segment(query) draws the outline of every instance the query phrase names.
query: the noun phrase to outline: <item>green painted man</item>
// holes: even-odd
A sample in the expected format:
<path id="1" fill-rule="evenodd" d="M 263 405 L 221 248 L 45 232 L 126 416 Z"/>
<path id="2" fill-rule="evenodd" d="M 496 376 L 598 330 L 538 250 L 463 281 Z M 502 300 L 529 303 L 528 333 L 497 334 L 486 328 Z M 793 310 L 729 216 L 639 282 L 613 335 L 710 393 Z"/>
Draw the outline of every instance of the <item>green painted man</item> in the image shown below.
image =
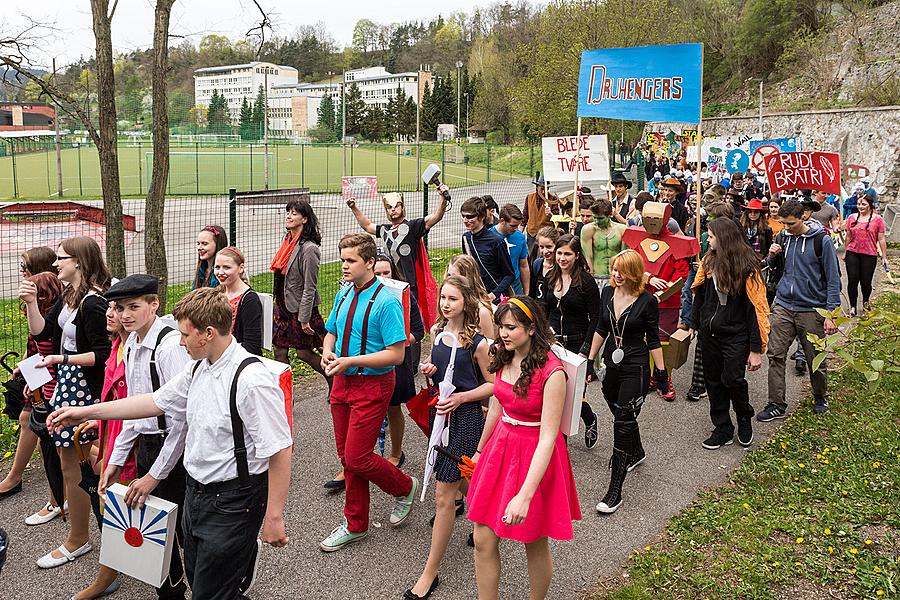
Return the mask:
<path id="1" fill-rule="evenodd" d="M 622 237 L 627 225 L 611 221 L 612 206 L 609 200 L 605 198 L 598 198 L 591 206 L 593 217 L 593 222 L 587 224 L 582 228 L 580 237 L 583 254 L 590 268 L 592 275 L 603 285 L 608 279 L 610 274 L 609 270 L 611 259 L 622 250 Z"/>

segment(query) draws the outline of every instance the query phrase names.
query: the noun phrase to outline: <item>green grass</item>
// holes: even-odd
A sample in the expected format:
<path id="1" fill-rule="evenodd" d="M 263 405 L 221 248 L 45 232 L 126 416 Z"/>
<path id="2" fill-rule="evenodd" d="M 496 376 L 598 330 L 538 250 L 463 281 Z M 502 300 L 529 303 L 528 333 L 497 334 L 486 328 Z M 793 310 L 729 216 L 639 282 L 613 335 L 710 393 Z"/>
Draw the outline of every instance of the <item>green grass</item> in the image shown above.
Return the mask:
<path id="1" fill-rule="evenodd" d="M 224 194 L 232 187 L 240 191 L 264 189 L 264 152 L 261 144 L 242 146 L 173 146 L 170 150 L 170 175 L 167 191 L 169 195 Z M 269 146 L 270 188 L 307 187 L 314 192 L 339 191 L 343 162 L 342 148 L 338 145 L 282 145 Z M 377 175 L 381 190 L 414 190 L 419 174 L 413 145 L 401 145 L 399 155 L 396 145 L 363 144 L 346 150 L 347 175 Z M 491 168 L 487 168 L 487 148 L 482 146 L 466 146 L 470 159 L 468 163 L 458 165 L 446 159 L 444 181 L 452 187 L 528 176 L 531 169 L 530 147 L 491 147 Z M 12 156 L 0 157 L 0 198 L 48 198 L 56 194 L 57 184 L 55 152 L 42 151 L 16 155 L 14 169 Z M 100 197 L 99 157 L 94 147 L 69 147 L 61 152 L 64 195 L 68 197 Z M 148 169 L 152 167 L 151 146 L 120 141 L 118 150 L 121 188 L 123 196 L 141 196 L 147 192 Z M 441 163 L 441 145 L 422 145 L 421 169 L 431 162 Z M 535 146 L 534 165 L 540 165 L 540 146 Z"/>
<path id="2" fill-rule="evenodd" d="M 15 351 L 24 357 L 27 334 L 27 325 L 18 300 L 0 300 L 0 353 L 7 351 Z M 319 288 L 322 304 L 319 309 L 324 319 L 328 317 L 341 277 L 339 261 L 321 264 L 319 276 Z M 429 250 L 432 271 L 437 280 L 441 281 L 445 274 L 450 258 L 459 252 L 457 248 L 434 248 Z M 4 416 L 0 416 L 0 458 L 14 449 L 17 438 L 18 424 L 12 422 Z M 169 286 L 165 312 L 170 313 L 176 302 L 190 290 L 190 283 Z M 250 278 L 253 288 L 264 292 L 272 292 L 272 273 L 263 273 Z M 299 376 L 309 375 L 313 372 L 304 364 L 299 362 L 292 352 L 291 357 L 293 372 Z M 0 375 L 0 379 L 6 379 L 4 370 Z"/>
<path id="3" fill-rule="evenodd" d="M 760 599 L 806 597 L 900 598 L 900 377 L 890 373 L 876 390 L 868 389 L 862 376 L 849 369 L 829 374 L 831 410 L 823 415 L 813 415 L 808 399 L 769 442 L 750 454 L 725 487 L 702 493 L 695 504 L 671 520 L 662 541 L 633 551 L 627 566 L 628 577 L 604 582 L 594 599 L 615 600 L 661 598 Z M 854 346 L 853 354 L 868 358 L 886 358 L 879 341 Z M 900 294 L 885 292 L 876 304 L 881 311 L 900 311 Z"/>

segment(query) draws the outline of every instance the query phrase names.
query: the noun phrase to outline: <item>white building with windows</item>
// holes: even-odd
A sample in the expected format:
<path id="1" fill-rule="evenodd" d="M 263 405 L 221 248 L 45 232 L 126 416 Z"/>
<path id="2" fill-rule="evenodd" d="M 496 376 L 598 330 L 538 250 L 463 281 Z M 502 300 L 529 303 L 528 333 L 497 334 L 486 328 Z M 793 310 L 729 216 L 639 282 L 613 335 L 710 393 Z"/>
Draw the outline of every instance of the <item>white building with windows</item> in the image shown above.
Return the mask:
<path id="1" fill-rule="evenodd" d="M 271 97 L 273 86 L 298 83 L 298 71 L 292 67 L 257 61 L 246 64 L 201 68 L 194 71 L 195 89 L 195 105 L 209 106 L 214 90 L 224 96 L 233 122 L 237 124 L 243 99 L 253 102 L 260 87 L 268 83 L 268 92 Z"/>
<path id="2" fill-rule="evenodd" d="M 326 96 L 331 96 L 338 111 L 341 107 L 342 87 L 340 83 L 319 83 L 313 84 L 296 82 L 271 86 L 268 100 L 270 136 L 293 138 L 307 137 L 309 130 L 317 127 L 319 107 Z M 432 86 L 432 73 L 428 70 L 395 74 L 390 73 L 382 66 L 346 71 L 344 81 L 348 87 L 355 83 L 360 91 L 363 102 L 370 106 L 375 105 L 383 109 L 387 106 L 389 100 L 398 95 L 398 88 L 402 90 L 406 97 L 411 97 L 417 105 L 426 85 Z"/>

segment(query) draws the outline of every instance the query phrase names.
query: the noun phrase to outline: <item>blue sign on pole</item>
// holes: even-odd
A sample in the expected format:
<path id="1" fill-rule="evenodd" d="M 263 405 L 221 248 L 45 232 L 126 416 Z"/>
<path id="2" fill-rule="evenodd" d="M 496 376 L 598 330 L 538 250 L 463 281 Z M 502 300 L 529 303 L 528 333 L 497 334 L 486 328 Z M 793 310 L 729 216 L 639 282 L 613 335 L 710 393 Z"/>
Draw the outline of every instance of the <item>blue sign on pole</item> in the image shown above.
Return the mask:
<path id="1" fill-rule="evenodd" d="M 725 163 L 727 172 L 731 174 L 739 172 L 744 172 L 750 167 L 750 157 L 743 149 L 732 149 L 726 156 Z"/>
<path id="2" fill-rule="evenodd" d="M 675 45 L 583 50 L 579 76 L 577 116 L 660 122 L 699 123 L 701 111 L 702 65 L 703 44 L 696 43 Z"/>
<path id="3" fill-rule="evenodd" d="M 802 138 L 798 137 L 790 138 L 779 138 L 767 140 L 751 140 L 749 143 L 749 153 L 751 156 L 762 146 L 772 146 L 778 149 L 779 152 L 798 152 L 803 150 Z"/>

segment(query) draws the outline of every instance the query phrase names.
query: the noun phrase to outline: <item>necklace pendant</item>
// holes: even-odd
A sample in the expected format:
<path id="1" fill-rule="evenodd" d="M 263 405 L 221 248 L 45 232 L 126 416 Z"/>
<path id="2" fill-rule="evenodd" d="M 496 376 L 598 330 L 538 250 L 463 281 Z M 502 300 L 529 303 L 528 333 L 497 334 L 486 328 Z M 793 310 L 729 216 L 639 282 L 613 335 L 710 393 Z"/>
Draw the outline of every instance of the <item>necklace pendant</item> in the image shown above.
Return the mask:
<path id="1" fill-rule="evenodd" d="M 613 352 L 611 357 L 614 364 L 619 364 L 623 360 L 625 355 L 624 350 L 620 348 L 616 348 Z"/>

